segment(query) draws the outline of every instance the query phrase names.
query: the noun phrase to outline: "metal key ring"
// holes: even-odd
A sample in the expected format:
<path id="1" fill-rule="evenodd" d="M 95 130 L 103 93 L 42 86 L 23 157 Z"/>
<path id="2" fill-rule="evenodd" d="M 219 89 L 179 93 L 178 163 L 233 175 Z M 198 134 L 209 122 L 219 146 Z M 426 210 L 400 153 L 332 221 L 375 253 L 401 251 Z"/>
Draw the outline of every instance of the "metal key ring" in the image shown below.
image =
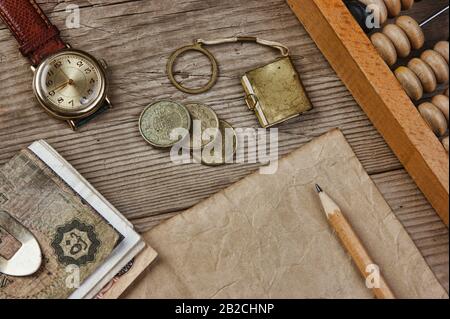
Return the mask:
<path id="1" fill-rule="evenodd" d="M 196 44 L 183 47 L 175 51 L 170 57 L 168 61 L 167 68 L 167 73 L 170 80 L 175 87 L 181 91 L 190 94 L 198 94 L 203 93 L 209 90 L 214 86 L 217 81 L 218 77 L 218 65 L 216 60 L 212 54 L 207 50 L 202 47 L 200 43 L 196 43 Z M 196 51 L 201 53 L 207 57 L 211 63 L 211 72 L 212 72 L 210 81 L 204 87 L 200 88 L 187 88 L 182 85 L 175 79 L 174 73 L 174 66 L 175 62 L 180 56 L 189 51 Z"/>

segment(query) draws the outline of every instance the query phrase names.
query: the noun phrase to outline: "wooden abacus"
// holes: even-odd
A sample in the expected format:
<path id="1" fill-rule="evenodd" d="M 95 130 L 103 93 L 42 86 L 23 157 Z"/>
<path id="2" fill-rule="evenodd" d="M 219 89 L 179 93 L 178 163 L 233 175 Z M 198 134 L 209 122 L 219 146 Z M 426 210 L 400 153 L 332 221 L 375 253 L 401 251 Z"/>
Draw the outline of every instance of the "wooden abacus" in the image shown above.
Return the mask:
<path id="1" fill-rule="evenodd" d="M 448 132 L 448 89 L 443 93 L 449 77 L 448 56 L 448 32 L 445 38 L 429 47 L 424 49 L 426 36 L 421 27 L 431 22 L 433 12 L 429 12 L 430 18 L 421 23 L 404 14 L 414 5 L 414 0 L 364 0 L 354 1 L 332 0 L 287 0 L 292 9 L 354 97 L 410 174 L 447 226 L 449 225 L 449 175 Z M 378 7 L 381 24 L 379 30 L 372 30 L 365 25 L 368 11 L 359 8 L 358 2 Z M 416 57 L 411 56 L 416 52 L 421 53 Z M 348 5 L 353 1 L 354 7 Z"/>

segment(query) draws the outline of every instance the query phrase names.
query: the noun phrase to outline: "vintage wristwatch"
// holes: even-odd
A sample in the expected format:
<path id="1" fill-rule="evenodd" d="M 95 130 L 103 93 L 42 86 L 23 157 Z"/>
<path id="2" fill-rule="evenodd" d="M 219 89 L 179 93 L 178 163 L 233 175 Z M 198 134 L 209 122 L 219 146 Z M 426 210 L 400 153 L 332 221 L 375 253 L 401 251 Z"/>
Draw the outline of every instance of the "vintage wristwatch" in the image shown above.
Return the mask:
<path id="1" fill-rule="evenodd" d="M 75 130 L 88 122 L 98 115 L 112 107 L 107 95 L 106 63 L 102 60 L 98 60 L 89 54 L 82 51 L 73 49 L 60 38 L 59 31 L 49 20 L 34 0 L 0 0 L 0 17 L 7 25 L 19 43 L 21 53 L 30 60 L 34 74 L 33 85 L 34 92 L 40 104 L 52 116 L 61 120 L 67 121 L 71 128 Z"/>

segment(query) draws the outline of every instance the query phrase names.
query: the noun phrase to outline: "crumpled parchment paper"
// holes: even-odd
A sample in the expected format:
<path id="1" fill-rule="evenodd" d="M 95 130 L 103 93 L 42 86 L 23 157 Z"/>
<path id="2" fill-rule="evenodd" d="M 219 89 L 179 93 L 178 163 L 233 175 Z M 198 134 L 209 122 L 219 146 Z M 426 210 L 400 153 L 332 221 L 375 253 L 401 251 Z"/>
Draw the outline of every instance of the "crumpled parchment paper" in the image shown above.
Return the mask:
<path id="1" fill-rule="evenodd" d="M 148 232 L 144 237 L 160 254 L 159 259 L 134 288 L 129 291 L 126 298 L 373 298 L 371 291 L 365 287 L 365 282 L 329 226 L 314 188 L 314 183 L 319 183 L 338 203 L 360 237 L 398 298 L 448 298 L 446 291 L 442 288 L 411 239 L 363 168 L 341 132 L 334 130 L 306 145 L 280 161 L 277 175 L 261 175 L 257 172 L 216 195 Z"/>

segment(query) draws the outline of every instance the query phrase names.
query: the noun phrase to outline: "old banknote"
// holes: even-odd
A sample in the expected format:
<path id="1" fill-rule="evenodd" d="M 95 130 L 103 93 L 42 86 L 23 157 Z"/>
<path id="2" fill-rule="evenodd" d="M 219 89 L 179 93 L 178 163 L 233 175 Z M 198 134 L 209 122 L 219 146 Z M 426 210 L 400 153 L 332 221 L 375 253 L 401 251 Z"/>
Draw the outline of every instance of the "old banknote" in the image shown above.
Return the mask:
<path id="1" fill-rule="evenodd" d="M 68 298 L 111 254 L 115 248 L 122 241 L 123 237 L 71 188 L 28 149 L 21 152 L 7 164 L 0 169 L 0 209 L 8 213 L 34 234 L 38 241 L 43 255 L 43 263 L 39 271 L 33 275 L 24 278 L 10 277 L 0 274 L 0 298 Z M 21 245 L 0 224 L 0 256 L 7 259 L 11 258 Z"/>

